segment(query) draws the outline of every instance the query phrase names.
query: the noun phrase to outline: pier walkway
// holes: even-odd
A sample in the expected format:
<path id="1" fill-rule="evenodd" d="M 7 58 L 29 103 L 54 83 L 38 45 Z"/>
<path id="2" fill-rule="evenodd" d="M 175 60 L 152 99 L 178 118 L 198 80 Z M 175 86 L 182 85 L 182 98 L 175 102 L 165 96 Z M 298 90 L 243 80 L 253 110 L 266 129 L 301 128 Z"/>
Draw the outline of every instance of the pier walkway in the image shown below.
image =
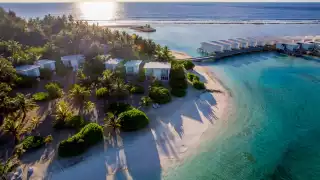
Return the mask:
<path id="1" fill-rule="evenodd" d="M 236 55 L 249 53 L 258 52 L 266 51 L 270 50 L 262 46 L 258 46 L 260 47 L 252 47 L 240 49 L 235 49 L 227 51 L 217 53 L 216 51 L 215 55 L 199 57 L 196 57 L 188 59 L 186 60 L 196 61 L 194 62 L 199 62 L 211 60 L 216 60 Z"/>

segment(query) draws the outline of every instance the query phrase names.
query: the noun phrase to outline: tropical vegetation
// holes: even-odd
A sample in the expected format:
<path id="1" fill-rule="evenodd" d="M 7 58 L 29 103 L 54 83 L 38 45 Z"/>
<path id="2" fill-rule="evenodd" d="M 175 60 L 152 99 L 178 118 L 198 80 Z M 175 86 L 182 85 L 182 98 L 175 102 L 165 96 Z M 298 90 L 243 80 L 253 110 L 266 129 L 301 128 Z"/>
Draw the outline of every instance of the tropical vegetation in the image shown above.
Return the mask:
<path id="1" fill-rule="evenodd" d="M 84 152 L 88 149 L 93 145 L 97 143 L 103 139 L 103 128 L 99 125 L 95 123 L 89 123 L 84 127 L 76 134 L 67 139 L 60 142 L 58 148 L 58 153 L 60 157 L 65 157 L 76 156 Z"/>

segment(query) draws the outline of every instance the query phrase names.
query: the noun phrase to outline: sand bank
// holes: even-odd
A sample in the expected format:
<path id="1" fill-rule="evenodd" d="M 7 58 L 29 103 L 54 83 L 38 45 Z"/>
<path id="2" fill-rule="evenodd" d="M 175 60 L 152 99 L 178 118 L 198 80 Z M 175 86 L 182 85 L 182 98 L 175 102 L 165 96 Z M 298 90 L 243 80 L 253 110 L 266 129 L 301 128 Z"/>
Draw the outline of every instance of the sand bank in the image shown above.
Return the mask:
<path id="1" fill-rule="evenodd" d="M 180 60 L 192 58 L 191 56 L 183 52 L 171 50 L 172 55 L 178 60 Z"/>
<path id="2" fill-rule="evenodd" d="M 210 128 L 214 128 L 217 121 L 225 119 L 228 114 L 227 109 L 230 102 L 230 96 L 220 82 L 213 77 L 209 77 L 208 69 L 201 66 L 196 66 L 194 72 L 197 73 L 206 84 L 207 88 L 222 91 L 219 93 L 201 92 L 196 90 L 191 87 L 188 90 L 188 95 L 183 98 L 175 98 L 172 102 L 157 109 L 151 109 L 146 112 L 151 121 L 149 127 L 140 132 L 128 133 L 122 133 L 110 140 L 105 142 L 102 146 L 91 149 L 89 153 L 92 155 L 79 163 L 67 168 L 63 168 L 63 162 L 53 162 L 51 167 L 46 170 L 41 169 L 35 173 L 35 177 L 44 177 L 43 172 L 47 171 L 47 175 L 49 179 L 98 179 L 160 179 L 163 174 L 170 168 L 180 163 L 188 156 L 195 153 L 201 142 L 203 134 Z M 41 166 L 34 165 L 38 170 Z M 211 132 L 210 136 L 214 136 Z"/>

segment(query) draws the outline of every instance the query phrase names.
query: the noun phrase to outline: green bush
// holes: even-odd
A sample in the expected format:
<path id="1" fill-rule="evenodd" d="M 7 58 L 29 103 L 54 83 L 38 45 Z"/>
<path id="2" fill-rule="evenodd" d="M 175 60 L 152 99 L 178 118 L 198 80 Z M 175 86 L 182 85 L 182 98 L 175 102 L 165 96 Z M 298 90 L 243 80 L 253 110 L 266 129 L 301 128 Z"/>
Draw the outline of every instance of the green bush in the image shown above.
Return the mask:
<path id="1" fill-rule="evenodd" d="M 40 148 L 45 142 L 44 143 L 44 138 L 40 136 L 29 136 L 26 138 L 21 142 L 23 149 L 27 150 L 26 151 Z"/>
<path id="2" fill-rule="evenodd" d="M 187 79 L 191 82 L 195 81 L 199 81 L 200 80 L 198 76 L 192 73 L 187 73 Z"/>
<path id="3" fill-rule="evenodd" d="M 149 97 L 155 102 L 160 104 L 164 104 L 170 102 L 171 100 L 171 96 L 168 89 L 167 89 L 163 87 L 151 87 L 149 93 Z"/>
<path id="4" fill-rule="evenodd" d="M 152 102 L 152 99 L 151 98 L 147 96 L 143 96 L 140 101 L 140 104 L 145 107 L 147 107 L 151 106 Z"/>
<path id="5" fill-rule="evenodd" d="M 123 112 L 126 111 L 133 109 L 134 108 L 130 105 L 125 103 L 117 102 L 119 103 L 113 103 L 109 105 L 108 110 L 109 111 L 116 115 L 118 115 Z"/>
<path id="6" fill-rule="evenodd" d="M 182 65 L 178 63 L 174 63 L 170 71 L 170 76 L 169 83 L 172 89 L 186 89 L 188 86 L 186 79 L 184 67 Z"/>
<path id="7" fill-rule="evenodd" d="M 21 75 L 19 76 L 18 77 L 15 82 L 16 87 L 21 88 L 31 88 L 37 85 L 38 81 L 37 81 L 36 77 L 30 77 Z"/>
<path id="8" fill-rule="evenodd" d="M 171 93 L 172 95 L 178 97 L 182 97 L 186 96 L 187 91 L 185 90 L 187 89 L 175 89 L 177 88 L 173 89 L 172 88 Z"/>
<path id="9" fill-rule="evenodd" d="M 43 79 L 47 80 L 51 80 L 53 73 L 50 69 L 46 68 L 41 68 L 40 71 L 40 78 Z"/>
<path id="10" fill-rule="evenodd" d="M 144 92 L 144 87 L 139 85 L 133 85 L 130 90 L 131 93 L 134 94 L 143 94 Z"/>
<path id="11" fill-rule="evenodd" d="M 185 60 L 183 63 L 184 67 L 186 70 L 190 70 L 194 68 L 195 67 L 194 63 L 190 60 Z"/>
<path id="12" fill-rule="evenodd" d="M 201 90 L 205 89 L 205 86 L 203 82 L 197 81 L 193 81 L 193 87 L 196 89 Z"/>
<path id="13" fill-rule="evenodd" d="M 54 99 L 62 97 L 63 93 L 63 92 L 59 85 L 55 83 L 49 83 L 45 85 L 45 89 L 48 91 L 49 97 L 50 99 Z"/>
<path id="14" fill-rule="evenodd" d="M 76 116 L 73 116 L 69 118 L 68 117 L 65 121 L 65 123 L 64 127 L 66 128 L 70 128 L 79 129 L 83 127 L 83 125 L 84 127 L 86 123 L 83 117 L 78 115 L 74 115 Z"/>
<path id="15" fill-rule="evenodd" d="M 149 122 L 149 120 L 145 113 L 137 109 L 131 109 L 133 110 L 126 111 L 120 114 L 119 117 L 119 121 L 121 129 L 121 130 L 126 131 L 133 131 L 141 129 L 147 126 Z"/>
<path id="16" fill-rule="evenodd" d="M 58 146 L 58 153 L 60 157 L 68 157 L 75 156 L 79 155 L 83 153 L 93 145 L 97 143 L 103 139 L 103 128 L 99 125 L 96 123 L 90 123 L 83 127 L 78 133 L 67 139 L 60 142 Z"/>
<path id="17" fill-rule="evenodd" d="M 146 79 L 145 71 L 146 70 L 142 69 L 139 71 L 138 78 L 139 83 L 140 82 L 144 82 Z"/>
<path id="18" fill-rule="evenodd" d="M 34 94 L 33 93 L 32 98 L 36 101 L 44 101 L 48 100 L 49 96 L 50 95 L 46 92 L 39 92 Z"/>
<path id="19" fill-rule="evenodd" d="M 163 85 L 161 81 L 156 79 L 152 82 L 151 87 L 163 87 Z"/>
<path id="20" fill-rule="evenodd" d="M 96 92 L 96 97 L 99 99 L 105 99 L 107 97 L 108 93 L 108 89 L 104 87 L 97 89 Z"/>

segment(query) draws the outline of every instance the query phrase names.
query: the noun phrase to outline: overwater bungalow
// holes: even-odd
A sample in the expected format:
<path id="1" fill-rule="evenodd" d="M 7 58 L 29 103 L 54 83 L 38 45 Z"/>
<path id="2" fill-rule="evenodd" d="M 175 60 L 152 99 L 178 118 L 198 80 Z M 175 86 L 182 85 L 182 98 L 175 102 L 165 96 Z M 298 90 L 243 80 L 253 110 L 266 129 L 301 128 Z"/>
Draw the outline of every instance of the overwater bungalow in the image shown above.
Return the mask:
<path id="1" fill-rule="evenodd" d="M 228 39 L 228 41 L 235 42 L 239 43 L 240 44 L 240 48 L 247 48 L 248 46 L 248 42 L 246 41 L 235 39 Z"/>
<path id="2" fill-rule="evenodd" d="M 226 40 L 219 40 L 222 42 L 230 44 L 232 49 L 240 49 L 240 43 L 236 42 L 234 42 Z"/>
<path id="3" fill-rule="evenodd" d="M 211 41 L 212 43 L 223 46 L 223 51 L 231 51 L 231 47 L 232 48 L 230 44 L 224 42 L 218 41 Z"/>
<path id="4" fill-rule="evenodd" d="M 315 48 L 315 44 L 312 42 L 297 42 L 297 44 L 300 44 L 303 50 L 307 51 L 311 51 Z"/>
<path id="5" fill-rule="evenodd" d="M 256 47 L 257 45 L 257 44 L 256 40 L 254 40 L 247 38 L 236 38 L 239 40 L 246 42 L 248 42 L 248 47 Z"/>
<path id="6" fill-rule="evenodd" d="M 204 52 L 210 54 L 218 52 L 223 52 L 223 46 L 221 45 L 216 44 L 209 42 L 202 42 L 201 45 L 200 49 Z"/>

